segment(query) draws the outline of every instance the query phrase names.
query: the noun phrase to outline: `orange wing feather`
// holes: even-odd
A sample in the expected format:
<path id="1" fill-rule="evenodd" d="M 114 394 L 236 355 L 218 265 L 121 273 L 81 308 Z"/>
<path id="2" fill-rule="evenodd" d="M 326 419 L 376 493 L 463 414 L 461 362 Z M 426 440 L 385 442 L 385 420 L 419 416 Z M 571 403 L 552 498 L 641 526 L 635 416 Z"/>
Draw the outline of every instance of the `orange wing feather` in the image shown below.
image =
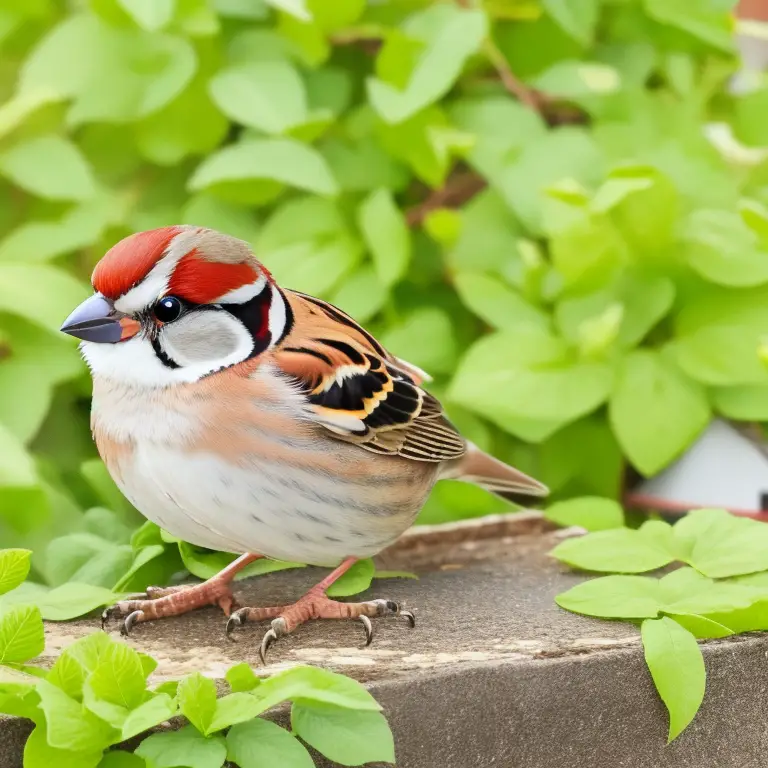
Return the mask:
<path id="1" fill-rule="evenodd" d="M 427 376 L 417 368 L 395 357 L 385 350 L 376 339 L 350 317 L 329 303 L 287 289 L 284 293 L 294 315 L 293 328 L 272 353 L 278 368 L 301 384 L 315 419 L 339 439 L 355 442 L 371 451 L 398 455 L 415 460 L 436 462 L 458 458 L 466 452 L 466 443 L 446 418 L 438 401 L 419 386 Z"/>

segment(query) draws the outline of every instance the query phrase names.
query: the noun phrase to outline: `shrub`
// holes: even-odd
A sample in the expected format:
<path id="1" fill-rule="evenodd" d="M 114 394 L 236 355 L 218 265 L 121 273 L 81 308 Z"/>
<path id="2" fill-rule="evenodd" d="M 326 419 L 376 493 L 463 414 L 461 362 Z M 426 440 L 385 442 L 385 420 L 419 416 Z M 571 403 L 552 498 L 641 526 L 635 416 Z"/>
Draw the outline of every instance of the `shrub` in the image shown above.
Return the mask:
<path id="1" fill-rule="evenodd" d="M 768 346 L 768 208 L 764 150 L 740 144 L 760 144 L 768 108 L 766 87 L 733 97 L 726 87 L 737 68 L 728 1 L 586 0 L 576 6 L 559 0 L 485 0 L 481 2 L 365 2 L 361 0 L 96 0 L 78 5 L 39 0 L 4 10 L 2 86 L 8 100 L 0 110 L 0 313 L 0 535 L 4 543 L 35 549 L 35 577 L 55 585 L 73 577 L 109 586 L 134 560 L 128 537 L 138 521 L 102 473 L 87 435 L 88 379 L 71 343 L 55 331 L 86 289 L 87 274 L 106 248 L 132 231 L 180 222 L 212 226 L 248 240 L 283 285 L 328 297 L 368 325 L 393 351 L 430 371 L 452 417 L 472 440 L 543 478 L 560 498 L 586 494 L 617 497 L 626 461 L 645 474 L 656 473 L 684 451 L 716 413 L 743 421 L 768 418 Z M 498 510 L 502 503 L 473 488 L 449 484 L 435 492 L 421 520 L 434 521 Z M 110 576 L 84 574 L 106 538 L 114 549 L 98 568 L 115 568 Z"/>

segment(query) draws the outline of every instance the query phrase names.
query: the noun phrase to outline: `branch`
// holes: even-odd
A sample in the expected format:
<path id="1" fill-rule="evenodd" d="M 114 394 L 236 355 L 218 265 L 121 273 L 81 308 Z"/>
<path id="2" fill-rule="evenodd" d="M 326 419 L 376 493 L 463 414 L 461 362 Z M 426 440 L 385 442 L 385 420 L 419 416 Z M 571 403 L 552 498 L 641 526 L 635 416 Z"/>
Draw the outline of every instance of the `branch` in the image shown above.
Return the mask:
<path id="1" fill-rule="evenodd" d="M 545 105 L 550 102 L 549 98 L 540 92 L 525 85 L 512 71 L 504 55 L 489 36 L 484 43 L 483 47 L 488 59 L 496 71 L 502 84 L 508 92 L 526 106 L 539 113 L 543 113 Z"/>
<path id="2" fill-rule="evenodd" d="M 487 182 L 476 174 L 470 171 L 457 172 L 450 177 L 442 188 L 433 191 L 425 200 L 406 211 L 405 218 L 409 227 L 418 227 L 431 212 L 439 208 L 457 208 L 461 206 L 481 191 L 487 186 Z"/>

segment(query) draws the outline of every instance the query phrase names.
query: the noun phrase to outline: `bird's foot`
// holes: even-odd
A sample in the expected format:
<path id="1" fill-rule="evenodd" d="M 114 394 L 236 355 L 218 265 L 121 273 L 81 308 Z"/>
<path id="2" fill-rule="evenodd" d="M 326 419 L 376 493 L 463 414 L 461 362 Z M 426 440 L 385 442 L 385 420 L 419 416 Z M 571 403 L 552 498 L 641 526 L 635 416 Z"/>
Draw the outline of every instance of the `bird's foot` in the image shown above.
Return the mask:
<path id="1" fill-rule="evenodd" d="M 148 587 L 146 592 L 134 598 L 120 601 L 104 610 L 102 614 L 102 629 L 106 628 L 107 623 L 113 618 L 122 620 L 120 624 L 120 633 L 126 637 L 137 623 L 173 616 L 178 616 L 195 609 L 209 605 L 218 605 L 228 617 L 237 605 L 228 582 L 215 577 L 199 584 L 164 587 Z"/>
<path id="2" fill-rule="evenodd" d="M 266 656 L 269 649 L 279 638 L 292 632 L 303 623 L 316 619 L 350 619 L 359 621 L 363 624 L 366 639 L 365 646 L 370 645 L 373 639 L 373 625 L 370 618 L 390 616 L 402 616 L 406 618 L 411 628 L 415 627 L 415 618 L 412 612 L 403 609 L 397 602 L 381 599 L 355 603 L 348 603 L 331 600 L 322 592 L 312 590 L 293 604 L 288 606 L 258 607 L 247 607 L 234 611 L 229 618 L 226 627 L 227 638 L 234 640 L 234 631 L 249 621 L 257 622 L 271 619 L 271 627 L 263 637 L 259 651 L 262 663 L 266 664 Z"/>

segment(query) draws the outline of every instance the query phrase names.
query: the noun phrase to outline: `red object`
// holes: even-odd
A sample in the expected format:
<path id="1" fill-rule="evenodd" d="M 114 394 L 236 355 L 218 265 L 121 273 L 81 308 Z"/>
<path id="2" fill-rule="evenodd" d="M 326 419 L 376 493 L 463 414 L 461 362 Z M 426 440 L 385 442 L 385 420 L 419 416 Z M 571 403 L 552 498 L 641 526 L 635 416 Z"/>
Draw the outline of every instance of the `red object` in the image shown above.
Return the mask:
<path id="1" fill-rule="evenodd" d="M 105 297 L 114 300 L 120 297 L 142 280 L 162 257 L 171 241 L 181 230 L 172 226 L 134 234 L 123 239 L 110 249 L 96 266 L 92 278 L 93 287 Z"/>

